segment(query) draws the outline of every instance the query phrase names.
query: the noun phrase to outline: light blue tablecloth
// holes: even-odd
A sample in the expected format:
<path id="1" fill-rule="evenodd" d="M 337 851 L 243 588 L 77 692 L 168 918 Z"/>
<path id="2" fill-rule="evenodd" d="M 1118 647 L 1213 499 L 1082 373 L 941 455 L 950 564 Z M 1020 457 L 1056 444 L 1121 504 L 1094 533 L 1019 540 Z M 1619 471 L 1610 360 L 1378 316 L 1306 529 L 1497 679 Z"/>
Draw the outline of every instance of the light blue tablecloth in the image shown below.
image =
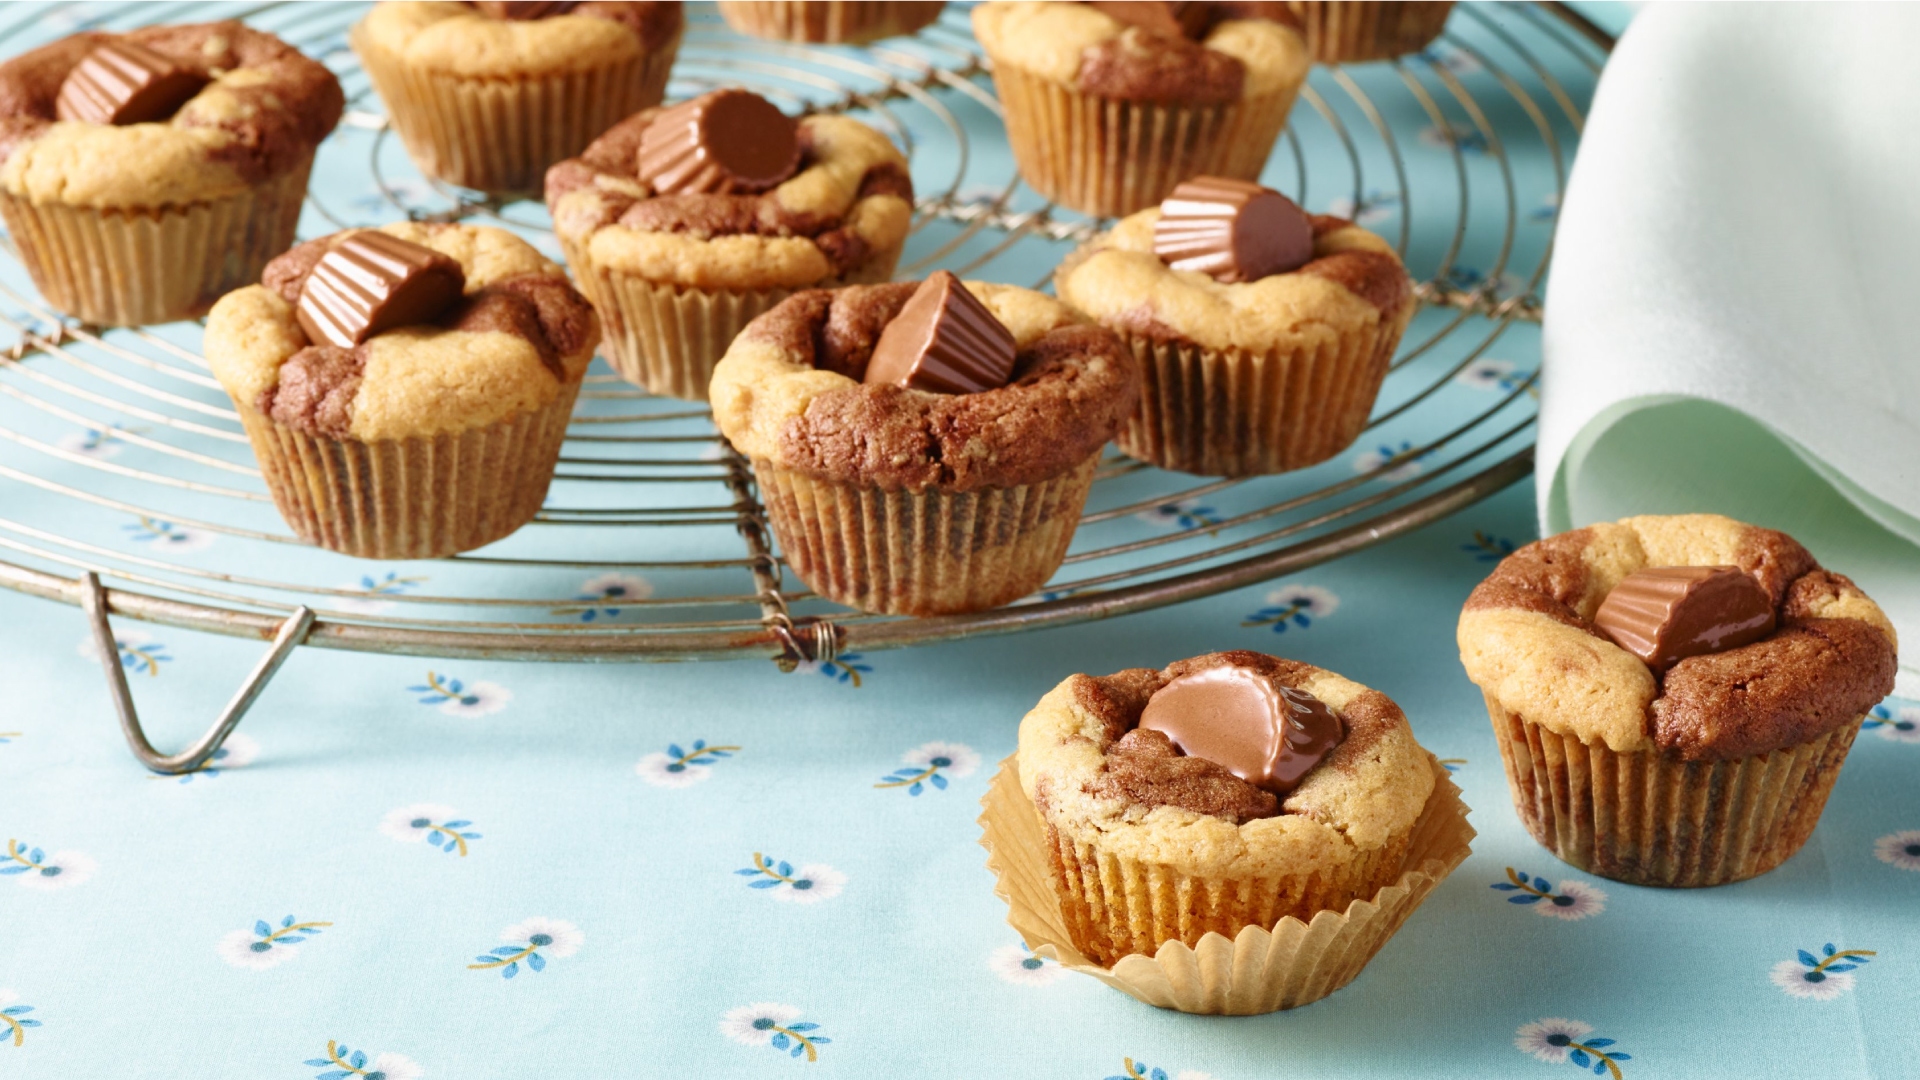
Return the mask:
<path id="1" fill-rule="evenodd" d="M 298 651 L 212 769 L 180 778 L 147 777 L 121 746 L 79 611 L 0 591 L 0 840 L 0 1074 L 30 1078 L 456 1078 L 647 1076 L 1568 1077 L 1573 1067 L 1630 1077 L 1915 1076 L 1920 1002 L 1920 706 L 1890 700 L 1862 735 L 1807 850 L 1762 880 L 1698 893 L 1621 886 L 1573 871 L 1540 850 L 1518 825 L 1479 695 L 1460 673 L 1452 633 L 1459 602 L 1500 555 L 1533 536 L 1533 492 L 1524 484 L 1427 529 L 1289 579 L 1133 618 L 907 652 L 859 655 L 785 676 L 765 661 L 645 666 L 532 665 Z M 1030 956 L 1006 925 L 977 841 L 978 801 L 1026 709 L 1066 674 L 1145 666 L 1224 647 L 1262 649 L 1326 666 L 1384 691 L 1405 707 L 1422 742 L 1454 768 L 1480 834 L 1473 854 L 1349 988 L 1303 1010 L 1243 1020 L 1165 1014 Z M 122 659 L 163 745 L 183 739 L 216 713 L 259 646 L 121 622 Z M 170 558 L 230 569 L 270 570 L 254 544 L 72 510 L 23 484 L 0 481 L 0 517 L 54 522 L 116 553 L 171 545 Z M 1447 393 L 1464 414 L 1535 363 L 1531 338 L 1519 338 Z M 1211 507 L 1190 504 L 1135 523 L 1143 531 L 1207 527 Z M 323 190 L 349 200 L 366 178 L 340 165 Z M 1413 173 L 1453 168 L 1444 149 L 1413 147 Z M 1572 903 L 1526 902 L 1510 876 Z M 65 32 L 50 22 L 7 51 Z"/>

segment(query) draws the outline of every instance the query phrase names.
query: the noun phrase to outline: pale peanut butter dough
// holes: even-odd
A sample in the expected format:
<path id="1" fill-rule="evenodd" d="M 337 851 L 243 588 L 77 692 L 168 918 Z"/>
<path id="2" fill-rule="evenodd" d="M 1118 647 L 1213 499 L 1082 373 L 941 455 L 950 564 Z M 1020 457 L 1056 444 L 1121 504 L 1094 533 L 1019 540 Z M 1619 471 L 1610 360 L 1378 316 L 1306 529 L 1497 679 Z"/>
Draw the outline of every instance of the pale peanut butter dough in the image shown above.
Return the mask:
<path id="1" fill-rule="evenodd" d="M 564 383 L 527 338 L 497 330 L 470 331 L 416 325 L 378 335 L 367 342 L 364 371 L 353 401 L 349 437 L 369 441 L 457 433 L 544 408 L 562 391 Z M 256 284 L 222 297 L 208 317 L 205 349 L 214 374 L 233 398 L 250 406 L 278 384 L 282 365 L 310 344 L 295 317 L 293 304 L 269 288 Z M 450 227 L 397 222 L 379 231 L 437 250 L 461 263 L 468 297 L 496 284 L 531 275 L 562 278 L 562 271 L 521 239 L 502 229 L 472 226 Z M 591 359 L 598 334 L 594 331 L 584 347 L 558 358 L 567 383 L 579 380 Z"/>
<path id="2" fill-rule="evenodd" d="M 1740 756 L 1802 741 L 1857 716 L 1888 690 L 1897 638 L 1886 615 L 1846 578 L 1823 571 L 1791 538 L 1717 515 L 1638 516 L 1541 540 L 1508 557 L 1469 599 L 1458 625 L 1458 641 L 1467 676 L 1501 707 L 1557 733 L 1622 753 L 1678 747 L 1690 757 Z M 1631 573 L 1651 566 L 1738 566 L 1760 581 L 1782 613 L 1782 627 L 1768 638 L 1740 648 L 1681 661 L 1661 681 L 1637 658 L 1592 628 L 1592 618 L 1607 594 Z M 1725 678 L 1740 683 L 1741 732 L 1717 705 L 1713 715 L 1691 715 Z"/>
<path id="3" fill-rule="evenodd" d="M 1077 844 L 1093 844 L 1103 857 L 1133 858 L 1205 878 L 1243 880 L 1338 878 L 1346 867 L 1405 841 L 1436 784 L 1430 755 L 1415 741 L 1403 713 L 1381 694 L 1326 670 L 1280 660 L 1291 673 L 1286 682 L 1319 698 L 1347 722 L 1349 735 L 1281 801 L 1279 814 L 1241 822 L 1172 805 L 1148 805 L 1116 795 L 1104 776 L 1110 747 L 1134 725 L 1146 697 L 1174 672 L 1125 672 L 1099 680 L 1076 674 L 1048 693 L 1020 724 L 1017 757 L 1022 788 L 1051 827 Z M 1182 664 L 1230 661 L 1241 654 L 1227 653 Z"/>
<path id="4" fill-rule="evenodd" d="M 1225 284 L 1202 272 L 1173 270 L 1154 253 L 1153 234 L 1160 210 L 1152 207 L 1123 219 L 1068 260 L 1056 275 L 1056 289 L 1062 300 L 1105 325 L 1169 334 L 1217 350 L 1240 350 L 1257 354 L 1328 347 L 1386 319 L 1404 319 L 1408 310 L 1406 276 L 1387 241 L 1356 225 L 1330 218 L 1317 218 L 1312 259 L 1321 260 L 1347 253 L 1366 253 L 1371 264 L 1365 283 L 1311 272 L 1281 273 L 1247 282 Z M 1395 302 L 1387 311 L 1369 294 L 1394 285 Z"/>
<path id="5" fill-rule="evenodd" d="M 972 9 L 974 31 L 986 52 L 998 62 L 1014 64 L 1027 72 L 1067 86 L 1077 84 L 1087 50 L 1119 38 L 1127 29 L 1123 23 L 1087 5 L 1047 0 L 995 0 Z M 1299 85 L 1306 77 L 1311 61 L 1304 39 L 1291 27 L 1266 19 L 1226 19 L 1215 26 L 1198 44 L 1238 60 L 1246 69 L 1240 96 L 1250 98 L 1273 94 Z"/>
<path id="6" fill-rule="evenodd" d="M 466 78 L 504 78 L 586 71 L 632 60 L 644 50 L 641 39 L 631 28 L 609 19 L 573 14 L 530 20 L 492 19 L 464 3 L 394 0 L 376 5 L 355 31 L 356 47 L 373 47 L 415 68 Z"/>

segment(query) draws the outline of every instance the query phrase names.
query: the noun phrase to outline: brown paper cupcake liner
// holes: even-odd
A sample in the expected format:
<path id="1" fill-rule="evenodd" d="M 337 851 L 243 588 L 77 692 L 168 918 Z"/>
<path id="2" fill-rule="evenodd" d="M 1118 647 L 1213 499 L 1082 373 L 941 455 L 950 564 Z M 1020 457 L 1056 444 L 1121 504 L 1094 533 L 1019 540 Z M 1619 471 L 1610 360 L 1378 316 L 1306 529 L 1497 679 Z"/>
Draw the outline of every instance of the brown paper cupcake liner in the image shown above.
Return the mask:
<path id="1" fill-rule="evenodd" d="M 758 458 L 753 463 L 761 497 L 784 560 L 802 581 L 825 598 L 867 611 L 891 614 L 933 615 L 982 610 L 1003 605 L 1037 590 L 1050 578 L 1064 558 L 1089 491 L 1098 454 L 1065 473 L 1035 485 L 967 492 L 899 491 L 820 480 Z"/>
<path id="2" fill-rule="evenodd" d="M 1320 1000 L 1349 983 L 1441 881 L 1468 856 L 1474 834 L 1458 789 L 1435 761 L 1436 786 L 1396 862 L 1384 868 L 1391 882 L 1368 895 L 1312 913 L 1308 920 L 1288 913 L 1270 922 L 1249 922 L 1233 937 L 1209 930 L 1193 945 L 1169 938 L 1152 955 L 1133 953 L 1104 966 L 1079 949 L 1062 897 L 1057 849 L 1050 845 L 1043 820 L 1020 788 L 1015 756 L 1004 760 L 983 801 L 982 838 L 998 893 L 1009 905 L 1008 922 L 1032 950 L 1154 1006 L 1192 1013 L 1248 1015 L 1288 1009 Z M 1153 900 L 1171 912 L 1202 892 L 1215 896 L 1239 896 L 1234 905 L 1251 914 L 1261 906 L 1248 901 L 1248 888 L 1225 882 L 1197 883 L 1188 894 L 1158 888 L 1133 868 L 1124 890 L 1133 908 Z"/>
<path id="3" fill-rule="evenodd" d="M 797 42 L 857 44 L 914 32 L 936 20 L 944 6 L 944 1 L 908 0 L 770 0 L 721 0 L 718 6 L 725 21 L 734 31 L 759 38 Z"/>
<path id="4" fill-rule="evenodd" d="M 1202 174 L 1247 180 L 1256 180 L 1285 124 L 1299 88 L 1224 104 L 1189 106 L 1129 102 L 1087 94 L 1001 61 L 993 67 L 994 84 L 1004 110 L 1007 135 L 1021 175 L 1032 188 L 1059 204 L 1094 216 L 1121 216 L 1158 204 L 1180 181 Z"/>
<path id="5" fill-rule="evenodd" d="M 442 557 L 477 548 L 509 535 L 534 517 L 541 507 L 558 458 L 579 386 L 574 382 L 543 409 L 458 434 L 367 442 L 316 435 L 273 421 L 248 404 L 237 406 L 277 509 L 302 540 L 343 554 L 376 559 L 421 559 Z"/>
<path id="6" fill-rule="evenodd" d="M 1349 335 L 1321 347 L 1255 353 L 1239 349 L 1215 350 L 1189 342 L 1167 342 L 1119 331 L 1142 368 L 1142 391 L 1137 408 L 1115 440 L 1124 453 L 1162 468 L 1206 476 L 1232 477 L 1283 472 L 1318 464 L 1350 446 L 1364 429 L 1407 320 L 1401 319 Z"/>
<path id="7" fill-rule="evenodd" d="M 653 393 L 706 402 L 713 370 L 737 334 L 755 318 L 795 293 L 795 289 L 736 290 L 708 289 L 654 282 L 636 275 L 595 267 L 580 245 L 562 239 L 562 248 L 578 286 L 601 316 L 605 331 L 600 353 L 622 378 Z M 808 287 L 827 288 L 889 281 L 903 245 L 875 252 L 857 272 Z"/>
<path id="8" fill-rule="evenodd" d="M 465 187 L 492 193 L 538 193 L 550 165 L 580 153 L 591 141 L 619 120 L 661 102 L 679 43 L 678 37 L 653 53 L 590 70 L 519 78 L 470 78 L 420 70 L 372 45 L 356 26 L 350 40 L 415 165 L 425 174 Z"/>
<path id="9" fill-rule="evenodd" d="M 1319 63 L 1346 63 L 1388 59 L 1421 51 L 1442 33 L 1453 4 L 1438 2 L 1394 2 L 1390 0 L 1318 0 L 1289 4 L 1300 18 L 1311 55 Z"/>
<path id="10" fill-rule="evenodd" d="M 0 214 L 37 289 L 50 305 L 89 324 L 119 326 L 168 322 L 202 315 L 224 294 L 257 281 L 266 264 L 293 244 L 311 166 L 310 157 L 285 174 L 232 197 L 150 210 L 124 210 L 35 203 L 0 192 Z"/>
<path id="11" fill-rule="evenodd" d="M 1536 840 L 1560 859 L 1589 873 L 1634 884 L 1673 887 L 1711 886 L 1747 879 L 1770 871 L 1796 853 L 1811 835 L 1864 716 L 1809 742 L 1753 757 L 1724 761 L 1687 762 L 1653 751 L 1621 753 L 1556 733 L 1505 709 L 1489 695 L 1487 701 L 1519 817 Z"/>

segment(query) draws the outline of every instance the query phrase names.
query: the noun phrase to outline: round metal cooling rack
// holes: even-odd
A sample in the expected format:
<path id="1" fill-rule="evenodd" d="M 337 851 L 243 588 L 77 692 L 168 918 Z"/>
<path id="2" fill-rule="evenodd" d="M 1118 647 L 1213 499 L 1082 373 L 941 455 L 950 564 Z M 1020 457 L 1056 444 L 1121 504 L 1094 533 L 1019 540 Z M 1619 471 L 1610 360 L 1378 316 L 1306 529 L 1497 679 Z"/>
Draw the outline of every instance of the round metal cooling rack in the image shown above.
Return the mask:
<path id="1" fill-rule="evenodd" d="M 1423 307 L 1393 364 L 1370 427 L 1346 457 L 1289 475 L 1221 481 L 1162 472 L 1108 451 L 1065 566 L 1042 594 L 991 612 L 923 619 L 870 616 L 821 601 L 782 568 L 746 463 L 717 436 L 702 407 L 648 396 L 607 374 L 590 373 L 546 508 L 531 526 L 481 552 L 399 567 L 358 562 L 300 545 L 274 513 L 234 413 L 206 368 L 195 324 L 107 331 L 66 320 L 0 273 L 0 333 L 16 340 L 0 357 L 0 585 L 87 609 L 130 743 L 149 767 L 178 772 L 203 762 L 295 646 L 493 659 L 621 661 L 770 656 L 787 668 L 864 650 L 1052 626 L 1141 611 L 1274 578 L 1410 531 L 1500 490 L 1531 472 L 1540 289 L 1549 263 L 1552 216 L 1609 37 L 1561 4 L 1463 5 L 1434 49 L 1390 63 L 1315 69 L 1266 177 L 1305 206 L 1358 218 L 1395 243 L 1415 275 Z M 680 98 L 719 84 L 747 85 L 794 112 L 854 112 L 908 150 L 919 200 L 901 278 L 941 269 L 1043 288 L 1057 260 L 1104 224 L 1053 208 L 1020 183 L 1003 141 L 968 136 L 1000 121 L 986 66 L 957 5 L 925 32 L 860 50 L 746 41 L 729 33 L 710 10 L 694 6 L 670 94 Z M 357 4 L 114 4 L 63 8 L 1 21 L 0 42 L 82 29 L 241 16 L 326 61 L 349 92 L 349 116 L 322 150 L 317 179 L 337 160 L 367 169 L 373 194 L 312 189 L 303 235 L 406 217 L 505 223 L 557 254 L 540 204 L 502 203 L 420 179 L 387 131 L 380 104 L 344 43 Z M 126 688 L 107 614 L 276 643 L 212 730 L 189 750 L 166 758 L 146 743 Z"/>

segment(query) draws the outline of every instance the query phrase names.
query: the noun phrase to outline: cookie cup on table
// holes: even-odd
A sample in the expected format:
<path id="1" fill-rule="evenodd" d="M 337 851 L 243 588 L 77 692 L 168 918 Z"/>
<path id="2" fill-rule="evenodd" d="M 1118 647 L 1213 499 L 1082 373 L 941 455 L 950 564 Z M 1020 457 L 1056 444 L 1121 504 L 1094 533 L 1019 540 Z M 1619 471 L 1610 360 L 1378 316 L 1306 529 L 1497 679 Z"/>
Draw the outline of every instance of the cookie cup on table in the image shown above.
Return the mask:
<path id="1" fill-rule="evenodd" d="M 1457 627 L 1463 665 L 1485 696 L 1518 814 L 1535 839 L 1562 860 L 1590 873 L 1635 884 L 1681 887 L 1718 885 L 1762 875 L 1794 855 L 1810 836 L 1865 714 L 1892 689 L 1897 641 L 1889 619 L 1848 578 L 1826 571 L 1788 535 L 1714 515 L 1642 516 L 1583 528 L 1532 543 L 1509 555 L 1469 597 Z M 1610 591 L 1635 570 L 1679 566 L 1734 566 L 1754 577 L 1776 607 L 1778 627 L 1764 639 L 1737 648 L 1686 658 L 1659 675 L 1596 627 L 1593 618 Z"/>
<path id="2" fill-rule="evenodd" d="M 736 450 L 751 461 L 777 542 L 788 565 L 814 591 L 836 602 L 878 613 L 932 615 L 982 610 L 1011 602 L 1041 587 L 1060 565 L 1078 522 L 1101 450 L 1134 403 L 1138 372 L 1114 337 L 1043 294 L 1005 285 L 969 282 L 965 286 L 1012 332 L 1017 356 L 1009 385 L 976 393 L 944 394 L 861 382 L 875 342 L 919 286 L 912 282 L 800 292 L 748 325 L 716 368 L 710 392 L 715 422 Z"/>
<path id="3" fill-rule="evenodd" d="M 296 316 L 298 297 L 315 264 L 343 233 L 304 244 L 269 265 L 264 282 L 222 297 L 208 318 L 205 345 L 212 371 L 234 401 L 277 508 L 301 540 L 345 554 L 376 559 L 432 559 L 476 548 L 509 535 L 534 517 L 545 498 L 577 393 L 599 337 L 597 318 L 558 268 L 513 234 L 485 226 L 404 224 L 387 225 L 378 231 L 427 247 L 458 262 L 465 274 L 465 297 L 437 323 L 388 329 L 351 350 L 311 343 Z"/>
<path id="4" fill-rule="evenodd" d="M 1047 0 L 994 0 L 972 9 L 973 30 L 989 59 L 1012 150 L 1021 175 L 1036 191 L 1068 208 L 1094 216 L 1121 216 L 1158 204 L 1179 181 L 1203 174 L 1253 181 L 1258 176 L 1280 134 L 1310 65 L 1304 40 L 1291 25 L 1268 18 L 1235 18 L 1224 4 L 1200 41 L 1150 36 L 1088 5 Z"/>
<path id="5" fill-rule="evenodd" d="M 524 20 L 492 18 L 466 3 L 390 0 L 376 5 L 350 32 L 350 43 L 387 108 L 390 119 L 417 168 L 431 177 L 492 194 L 537 193 L 548 167 L 580 151 L 623 116 L 661 102 L 685 26 L 679 2 L 591 2 L 564 14 Z"/>
<path id="6" fill-rule="evenodd" d="M 273 36 L 233 22 L 143 28 L 126 34 L 81 33 L 0 63 L 0 214 L 37 289 L 51 305 L 90 324 L 117 326 L 165 322 L 203 315 L 220 296 L 257 278 L 268 261 L 292 245 L 316 146 L 336 125 L 345 103 L 333 74 Z M 119 125 L 57 120 L 55 104 L 66 77 L 96 48 L 115 41 L 145 48 L 210 81 L 167 120 Z"/>
<path id="7" fill-rule="evenodd" d="M 1417 307 L 1406 271 L 1386 241 L 1345 219 L 1312 214 L 1312 259 L 1294 270 L 1246 282 L 1224 284 L 1203 273 L 1173 270 L 1153 251 L 1158 208 L 1131 215 L 1069 256 L 1055 273 L 1059 298 L 1116 332 L 1142 366 L 1141 402 L 1115 441 L 1126 454 L 1160 467 L 1199 475 L 1232 477 L 1289 471 L 1322 462 L 1352 444 L 1365 427 L 1394 353 Z"/>
<path id="8" fill-rule="evenodd" d="M 1021 722 L 1018 753 L 1004 764 L 983 802 L 983 840 L 1012 924 L 1035 950 L 1153 1005 L 1189 1012 L 1247 1014 L 1296 1007 L 1325 997 L 1350 981 L 1442 879 L 1467 856 L 1474 831 L 1447 772 L 1414 740 L 1402 711 L 1387 697 L 1318 667 L 1250 652 L 1226 652 L 1180 661 L 1161 671 L 1135 669 L 1103 677 L 1074 675 L 1053 690 Z M 1267 816 L 1246 817 L 1250 806 L 1216 781 L 1206 789 L 1140 760 L 1118 743 L 1135 727 L 1152 693 L 1176 677 L 1222 665 L 1247 667 L 1318 698 L 1342 716 L 1346 738 Z"/>
<path id="9" fill-rule="evenodd" d="M 1336 64 L 1389 59 L 1422 51 L 1442 33 L 1454 3 L 1435 0 L 1291 0 L 1289 7 L 1300 20 L 1314 62 Z"/>
<path id="10" fill-rule="evenodd" d="M 654 393 L 705 401 L 714 366 L 746 324 L 800 290 L 890 280 L 912 222 L 912 188 L 904 155 L 881 133 L 851 118 L 813 115 L 799 120 L 802 155 L 798 172 L 762 195 L 658 195 L 636 177 L 641 136 L 660 110 L 645 110 L 608 130 L 579 157 L 557 165 L 547 177 L 546 198 L 565 257 L 580 287 L 601 314 L 608 333 L 603 354 L 621 377 Z"/>
<path id="11" fill-rule="evenodd" d="M 945 6 L 944 0 L 772 0 L 723 0 L 717 5 L 728 26 L 742 34 L 769 40 L 814 43 L 860 44 L 915 32 L 935 21 Z"/>

